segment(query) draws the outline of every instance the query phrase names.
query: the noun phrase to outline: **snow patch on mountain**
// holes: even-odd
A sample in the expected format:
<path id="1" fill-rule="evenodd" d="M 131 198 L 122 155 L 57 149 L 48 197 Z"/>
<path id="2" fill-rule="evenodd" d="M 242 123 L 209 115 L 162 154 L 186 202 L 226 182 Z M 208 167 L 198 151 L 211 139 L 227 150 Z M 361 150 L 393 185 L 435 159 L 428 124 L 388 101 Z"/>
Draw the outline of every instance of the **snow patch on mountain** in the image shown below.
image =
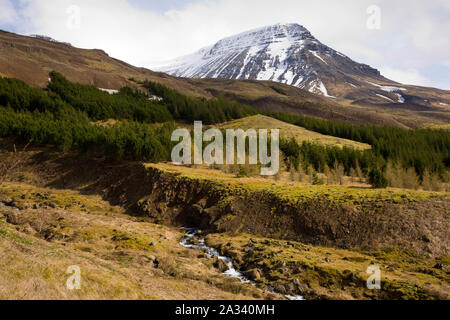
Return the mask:
<path id="1" fill-rule="evenodd" d="M 372 85 L 377 87 L 386 92 L 406 91 L 407 91 L 407 89 L 399 87 L 389 86 L 378 85 L 378 84 L 367 81 L 367 83 L 371 84 Z"/>
<path id="2" fill-rule="evenodd" d="M 384 96 L 380 94 L 376 94 L 376 96 L 380 97 L 389 101 L 393 103 L 394 103 L 394 101 L 388 97 Z"/>
<path id="3" fill-rule="evenodd" d="M 334 98 L 326 86 L 330 85 L 332 92 L 337 81 L 345 81 L 346 73 L 353 75 L 351 76 L 375 77 L 379 76 L 379 72 L 371 67 L 354 62 L 346 56 L 321 43 L 303 26 L 293 23 L 287 24 L 278 24 L 248 31 L 221 40 L 211 46 L 203 48 L 197 52 L 177 59 L 159 66 L 152 66 L 152 70 L 165 72 L 174 76 L 194 78 L 214 78 L 248 80 L 261 80 L 278 82 L 297 87 L 330 98 Z"/>
<path id="4" fill-rule="evenodd" d="M 328 65 L 328 64 L 323 58 L 318 55 L 316 51 L 309 50 L 309 52 L 311 52 L 315 57 L 319 59 L 323 62 Z"/>

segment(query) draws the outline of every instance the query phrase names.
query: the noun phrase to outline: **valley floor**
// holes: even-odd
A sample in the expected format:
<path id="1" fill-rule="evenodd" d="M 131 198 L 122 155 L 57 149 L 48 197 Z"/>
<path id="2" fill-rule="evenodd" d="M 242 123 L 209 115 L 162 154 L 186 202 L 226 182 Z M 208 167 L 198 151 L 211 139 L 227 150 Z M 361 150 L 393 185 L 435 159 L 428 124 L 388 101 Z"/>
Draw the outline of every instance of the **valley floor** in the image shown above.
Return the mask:
<path id="1" fill-rule="evenodd" d="M 309 299 L 449 299 L 450 288 L 448 216 L 449 208 L 449 194 L 395 189 L 382 191 L 365 188 L 347 187 L 311 186 L 257 178 L 237 178 L 219 171 L 171 166 L 167 164 L 151 165 L 131 164 L 105 165 L 102 160 L 84 159 L 42 151 L 34 151 L 33 156 L 22 170 L 0 186 L 0 299 L 286 299 L 286 295 L 302 295 Z M 200 251 L 185 248 L 179 243 L 185 232 L 179 227 L 200 227 L 208 245 L 218 249 L 221 254 L 232 258 L 235 266 L 256 284 L 242 283 L 223 274 L 223 264 Z M 382 290 L 367 290 L 368 266 L 379 265 L 381 272 Z M 81 271 L 81 290 L 68 290 L 66 282 L 71 275 L 66 273 L 69 266 L 78 266 Z"/>
<path id="2" fill-rule="evenodd" d="M 86 196 L 73 191 L 39 188 L 24 184 L 8 183 L 0 189 L 2 203 L 10 203 L 11 199 L 21 199 L 14 202 L 19 208 L 4 205 L 0 206 L 0 299 L 199 299 L 249 299 L 280 298 L 281 296 L 247 285 L 241 284 L 239 280 L 231 280 L 213 266 L 215 259 L 210 259 L 203 253 L 184 248 L 178 243 L 184 232 L 177 228 L 152 224 L 124 214 L 123 209 L 110 205 L 96 196 Z M 67 290 L 66 283 L 70 276 L 66 271 L 71 266 L 78 266 L 81 271 L 81 290 Z"/>

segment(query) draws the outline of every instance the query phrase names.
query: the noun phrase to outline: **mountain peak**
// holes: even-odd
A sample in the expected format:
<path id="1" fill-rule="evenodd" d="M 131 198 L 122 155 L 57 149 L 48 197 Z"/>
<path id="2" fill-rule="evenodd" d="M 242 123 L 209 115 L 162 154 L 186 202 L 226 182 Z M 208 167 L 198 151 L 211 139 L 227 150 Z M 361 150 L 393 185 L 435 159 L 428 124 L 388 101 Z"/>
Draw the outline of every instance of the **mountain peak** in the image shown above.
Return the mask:
<path id="1" fill-rule="evenodd" d="M 273 25 L 257 28 L 220 40 L 212 46 L 203 49 L 191 55 L 179 58 L 162 67 L 158 67 L 158 71 L 163 71 L 175 76 L 197 78 L 212 78 L 266 80 L 278 82 L 298 87 L 320 95 L 333 98 L 339 94 L 332 87 L 338 82 L 358 82 L 354 78 L 367 78 L 375 82 L 381 78 L 380 73 L 369 66 L 354 62 L 346 56 L 321 43 L 302 25 L 295 23 L 278 23 Z"/>
<path id="2" fill-rule="evenodd" d="M 222 54 L 222 53 L 233 51 L 245 50 L 251 47 L 260 46 L 258 47 L 265 46 L 275 43 L 286 42 L 294 42 L 304 40 L 315 40 L 306 28 L 298 24 L 282 24 L 278 24 L 262 27 L 244 32 L 230 37 L 225 38 L 217 42 L 211 49 L 210 55 Z"/>

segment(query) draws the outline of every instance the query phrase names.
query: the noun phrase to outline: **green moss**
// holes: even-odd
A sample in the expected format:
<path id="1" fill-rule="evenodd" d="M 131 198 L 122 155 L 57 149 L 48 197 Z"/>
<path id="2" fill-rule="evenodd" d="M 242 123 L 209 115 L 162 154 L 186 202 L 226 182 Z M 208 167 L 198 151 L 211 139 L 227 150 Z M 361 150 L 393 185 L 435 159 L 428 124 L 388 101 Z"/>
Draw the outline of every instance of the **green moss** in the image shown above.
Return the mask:
<path id="1" fill-rule="evenodd" d="M 232 257 L 246 268 L 258 268 L 263 271 L 264 276 L 259 282 L 264 285 L 272 285 L 276 283 L 292 284 L 296 279 L 302 285 L 302 293 L 310 298 L 325 297 L 333 299 L 347 298 L 368 299 L 433 299 L 446 297 L 448 278 L 443 272 L 437 271 L 425 274 L 415 271 L 419 268 L 425 268 L 433 263 L 433 259 L 421 257 L 400 248 L 395 248 L 380 250 L 372 254 L 340 249 L 311 246 L 306 246 L 298 242 L 274 240 L 247 235 L 233 236 L 225 234 L 218 235 L 212 234 L 207 237 L 208 245 L 224 250 L 225 255 Z M 382 272 L 382 290 L 367 290 L 366 281 L 370 275 L 366 273 L 367 267 L 373 264 L 380 265 Z M 254 251 L 258 253 L 251 255 L 247 254 L 250 238 Z M 388 266 L 395 265 L 394 271 Z"/>
<path id="2" fill-rule="evenodd" d="M 210 192 L 215 192 L 225 196 L 224 204 L 230 203 L 233 197 L 245 198 L 254 193 L 264 193 L 273 195 L 287 202 L 292 205 L 306 201 L 316 199 L 326 199 L 337 204 L 357 204 L 361 202 L 370 202 L 381 203 L 385 202 L 398 203 L 403 203 L 423 201 L 435 197 L 450 197 L 450 194 L 445 194 L 433 192 L 411 190 L 393 189 L 377 189 L 357 187 L 317 185 L 314 186 L 297 183 L 275 183 L 272 181 L 255 181 L 255 179 L 232 179 L 224 174 L 210 175 L 206 176 L 206 173 L 200 171 L 198 172 L 181 167 L 178 172 L 179 176 L 173 176 L 177 179 L 190 179 L 196 181 L 201 184 L 206 183 L 210 188 Z M 174 175 L 173 169 L 169 169 L 155 164 L 152 168 Z"/>
<path id="3" fill-rule="evenodd" d="M 119 247 L 127 249 L 152 250 L 158 245 L 150 236 L 146 235 L 139 234 L 114 230 L 110 231 L 111 236 L 111 240 L 115 242 Z"/>

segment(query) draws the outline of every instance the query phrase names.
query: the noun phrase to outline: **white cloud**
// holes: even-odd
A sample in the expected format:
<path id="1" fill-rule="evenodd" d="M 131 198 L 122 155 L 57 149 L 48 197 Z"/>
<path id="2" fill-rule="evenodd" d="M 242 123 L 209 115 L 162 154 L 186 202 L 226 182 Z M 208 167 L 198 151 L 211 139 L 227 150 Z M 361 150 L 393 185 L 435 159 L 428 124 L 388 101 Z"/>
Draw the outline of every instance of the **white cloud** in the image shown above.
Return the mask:
<path id="1" fill-rule="evenodd" d="M 0 0 L 0 9 L 1 7 L 0 14 L 0 23 L 5 24 L 12 24 L 17 22 L 18 21 L 18 17 L 17 13 L 10 0 Z"/>
<path id="2" fill-rule="evenodd" d="M 400 83 L 413 85 L 426 86 L 431 86 L 432 82 L 425 77 L 421 75 L 419 71 L 412 69 L 405 70 L 392 68 L 388 67 L 384 67 L 379 71 L 386 77 L 392 80 L 396 81 Z"/>
<path id="3" fill-rule="evenodd" d="M 394 66 L 399 72 L 389 73 L 410 81 L 426 81 L 417 70 L 423 70 L 431 63 L 448 61 L 450 45 L 447 32 L 450 28 L 450 6 L 448 0 L 432 0 L 428 1 L 412 0 L 407 2 L 383 0 L 376 1 L 381 9 L 381 30 L 368 30 L 366 26 L 367 16 L 366 9 L 374 0 L 325 0 L 321 1 L 297 0 L 232 0 L 196 1 L 178 10 L 172 10 L 162 14 L 132 6 L 127 0 L 99 0 L 95 1 L 83 0 L 19 0 L 25 8 L 21 13 L 24 17 L 18 25 L 22 33 L 40 33 L 87 48 L 102 48 L 112 56 L 140 66 L 146 66 L 194 52 L 200 48 L 214 43 L 221 38 L 254 28 L 279 22 L 296 22 L 304 25 L 322 42 L 358 61 L 388 70 Z M 81 8 L 81 28 L 77 30 L 67 29 L 67 8 L 73 3 Z M 11 7 L 8 0 L 0 0 L 1 9 Z"/>

